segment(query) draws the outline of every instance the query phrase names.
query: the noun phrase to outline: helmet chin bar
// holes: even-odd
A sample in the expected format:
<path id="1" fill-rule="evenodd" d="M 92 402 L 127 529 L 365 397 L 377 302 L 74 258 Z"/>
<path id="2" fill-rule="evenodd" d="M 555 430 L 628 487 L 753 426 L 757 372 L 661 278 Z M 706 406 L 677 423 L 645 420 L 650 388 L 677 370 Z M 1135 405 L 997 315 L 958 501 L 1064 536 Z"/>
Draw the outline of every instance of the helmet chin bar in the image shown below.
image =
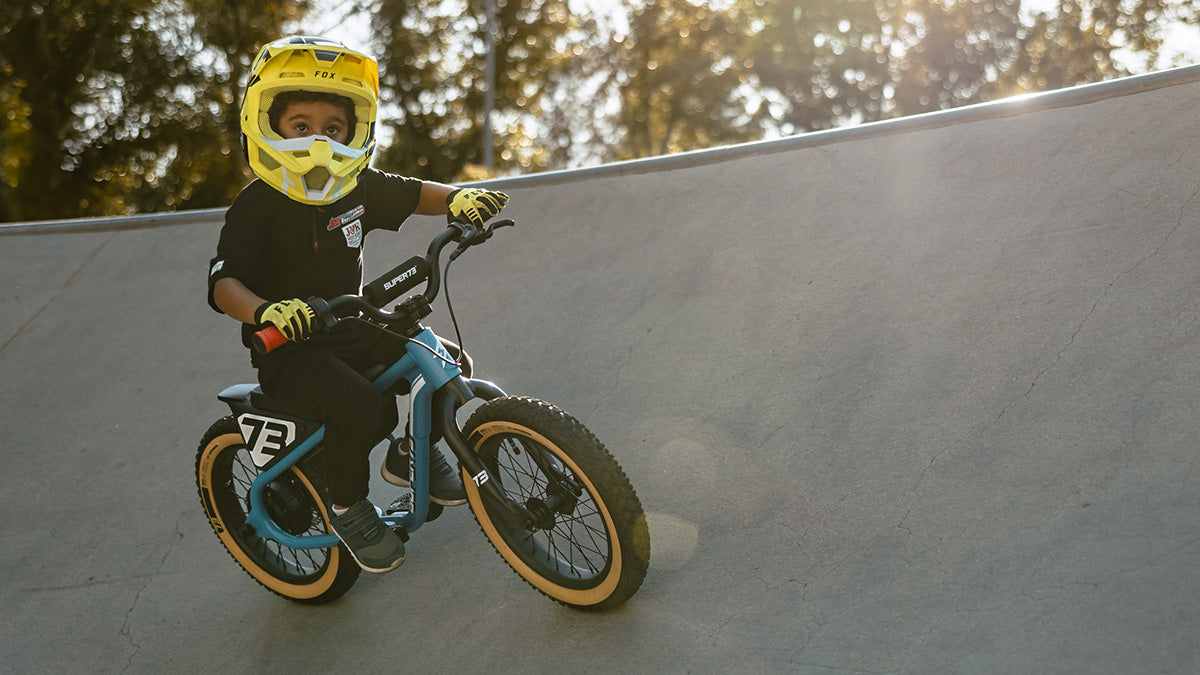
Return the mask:
<path id="1" fill-rule="evenodd" d="M 336 177 L 334 169 L 361 158 L 367 151 L 351 148 L 320 134 L 298 138 L 275 140 L 261 138 L 263 142 L 282 157 L 295 160 L 291 172 L 286 166 L 282 167 L 283 190 L 287 194 L 290 185 L 295 185 L 295 179 L 299 178 L 305 199 L 314 203 L 324 203 L 341 181 Z M 296 169 L 297 164 L 303 168 Z"/>

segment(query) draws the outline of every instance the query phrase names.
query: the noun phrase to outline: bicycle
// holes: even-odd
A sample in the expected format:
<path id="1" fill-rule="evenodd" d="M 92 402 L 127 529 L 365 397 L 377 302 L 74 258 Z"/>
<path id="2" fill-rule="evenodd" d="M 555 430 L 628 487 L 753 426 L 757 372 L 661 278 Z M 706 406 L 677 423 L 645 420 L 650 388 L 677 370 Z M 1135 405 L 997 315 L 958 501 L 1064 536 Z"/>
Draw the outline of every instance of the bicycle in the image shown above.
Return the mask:
<path id="1" fill-rule="evenodd" d="M 382 364 L 365 374 L 379 391 L 410 396 L 411 499 L 397 499 L 381 517 L 405 541 L 443 510 L 428 499 L 430 435 L 436 426 L 457 460 L 472 511 L 481 530 L 508 565 L 537 591 L 568 607 L 589 610 L 610 609 L 628 600 L 642 584 L 649 564 L 650 541 L 643 507 L 627 475 L 603 444 L 578 420 L 552 404 L 530 397 L 510 396 L 487 380 L 466 378 L 437 335 L 419 322 L 429 315 L 450 266 L 463 252 L 490 239 L 498 228 L 515 224 L 506 219 L 486 228 L 454 222 L 432 240 L 425 256 L 415 256 L 364 287 L 363 294 L 308 300 L 325 329 L 347 320 L 363 321 L 406 339 L 406 354 L 393 364 Z M 349 591 L 362 571 L 329 526 L 330 505 L 323 495 L 323 424 L 291 413 L 252 383 L 228 387 L 217 396 L 232 412 L 211 425 L 200 442 L 195 464 L 199 496 L 214 532 L 237 563 L 264 587 L 289 600 L 307 604 L 329 603 Z M 270 327 L 256 333 L 253 347 L 263 353 L 287 341 L 277 329 Z M 472 400 L 482 401 L 460 428 L 456 413 Z M 424 282 L 426 288 L 387 310 L 381 309 Z M 458 244 L 440 270 L 441 252 L 453 242 Z M 447 304 L 457 334 L 459 330 L 447 289 Z"/>

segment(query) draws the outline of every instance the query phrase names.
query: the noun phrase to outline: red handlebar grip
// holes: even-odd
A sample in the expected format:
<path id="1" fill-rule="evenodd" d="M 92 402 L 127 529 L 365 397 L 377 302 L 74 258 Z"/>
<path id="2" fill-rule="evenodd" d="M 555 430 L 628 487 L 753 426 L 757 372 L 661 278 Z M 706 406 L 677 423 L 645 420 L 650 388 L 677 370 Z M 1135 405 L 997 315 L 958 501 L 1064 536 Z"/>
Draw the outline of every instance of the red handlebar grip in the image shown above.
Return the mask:
<path id="1" fill-rule="evenodd" d="M 253 344 L 255 351 L 261 354 L 266 354 L 289 341 L 279 329 L 274 326 L 269 326 L 253 334 Z"/>

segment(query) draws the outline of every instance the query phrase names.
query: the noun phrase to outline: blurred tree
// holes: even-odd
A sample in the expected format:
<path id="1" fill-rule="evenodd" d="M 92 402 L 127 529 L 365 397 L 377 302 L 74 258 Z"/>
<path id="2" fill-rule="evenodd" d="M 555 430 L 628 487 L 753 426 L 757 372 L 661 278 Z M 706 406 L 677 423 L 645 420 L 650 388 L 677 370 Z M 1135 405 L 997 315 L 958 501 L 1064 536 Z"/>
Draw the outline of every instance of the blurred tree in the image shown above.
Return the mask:
<path id="1" fill-rule="evenodd" d="M 437 0 L 377 0 L 373 24 L 381 68 L 381 85 L 384 110 L 396 110 L 394 119 L 385 120 L 391 141 L 380 153 L 379 168 L 435 180 L 481 177 L 486 57 L 486 0 L 448 2 Z M 587 38 L 590 18 L 571 13 L 566 0 L 495 0 L 496 85 L 493 123 L 495 173 L 536 171 L 552 165 L 571 141 L 560 133 L 538 133 L 550 129 L 538 121 L 555 118 L 560 84 L 570 77 L 580 51 L 575 47 Z"/>
<path id="2" fill-rule="evenodd" d="M 0 222 L 15 220 L 22 210 L 19 205 L 17 189 L 22 170 L 30 161 L 32 140 L 29 119 L 31 112 L 28 105 L 20 96 L 24 83 L 17 80 L 13 66 L 4 59 L 2 50 L 0 50 Z M 3 28 L 0 28 L 0 41 L 4 38 Z"/>
<path id="3" fill-rule="evenodd" d="M 452 176 L 464 163 L 452 161 L 438 149 L 442 146 L 453 147 L 463 144 L 463 125 L 446 125 L 447 117 L 461 118 L 467 114 L 460 99 L 461 92 L 446 92 L 441 86 L 454 70 L 442 61 L 449 57 L 454 37 L 451 33 L 452 19 L 435 11 L 442 5 L 435 0 L 380 0 L 372 20 L 381 72 L 381 118 L 378 126 L 389 128 L 391 143 L 377 154 L 376 166 L 408 175 L 434 178 Z M 398 110 L 398 119 L 384 119 L 388 110 Z M 447 98 L 440 92 L 453 94 Z"/>
<path id="4" fill-rule="evenodd" d="M 137 206 L 129 201 L 144 182 L 157 180 L 169 142 L 163 135 L 185 111 L 185 102 L 175 84 L 189 69 L 172 39 L 171 16 L 159 12 L 150 0 L 49 2 L 5 3 L 0 11 L 0 65 L 5 75 L 1 99 L 5 103 L 3 214 L 6 219 L 41 219 L 129 211 Z"/>
<path id="5" fill-rule="evenodd" d="M 726 12 L 684 0 L 652 0 L 630 12 L 628 35 L 615 37 L 605 60 L 610 64 L 598 101 L 609 106 L 613 111 L 603 115 L 612 131 L 607 135 L 607 158 L 617 160 L 658 155 L 760 138 L 766 109 L 755 105 L 750 91 L 755 60 L 745 35 Z"/>
<path id="6" fill-rule="evenodd" d="M 496 173 L 515 173 L 668 153 L 921 112 L 1127 75 L 1135 57 L 1152 70 L 1168 22 L 1200 22 L 1200 4 L 1193 0 L 1060 0 L 1041 12 L 1017 0 L 627 0 L 627 30 L 605 34 L 593 16 L 572 11 L 567 0 L 495 0 L 497 75 L 493 124 Z M 238 110 L 250 61 L 260 45 L 290 32 L 309 11 L 311 0 L 24 0 L 0 3 L 0 220 L 20 220 L 225 205 L 249 178 L 239 150 Z M 373 50 L 381 55 L 383 102 L 379 167 L 443 181 L 481 176 L 483 129 L 486 0 L 359 0 L 351 9 L 373 13 Z"/>
<path id="7" fill-rule="evenodd" d="M 795 0 L 755 0 L 735 3 L 729 12 L 749 44 L 757 93 L 768 101 L 774 126 L 789 132 L 829 128 L 845 121 L 873 121 L 884 117 L 890 79 L 887 54 L 891 30 L 878 10 L 876 0 L 818 0 L 802 3 Z"/>
<path id="8" fill-rule="evenodd" d="M 570 122 L 579 106 L 575 84 L 588 73 L 588 64 L 582 57 L 586 47 L 594 43 L 596 24 L 590 13 L 572 12 L 567 0 L 491 0 L 495 3 L 496 67 L 494 127 L 497 169 L 520 174 L 563 166 L 558 162 L 569 153 L 573 142 Z M 484 95 L 486 45 L 486 35 L 477 42 L 479 49 L 473 62 L 476 67 L 469 75 L 472 92 L 471 101 L 482 107 Z M 486 0 L 472 0 L 469 4 L 473 16 L 479 16 L 485 33 Z"/>
<path id="9" fill-rule="evenodd" d="M 44 219 L 222 205 L 246 182 L 237 145 L 237 110 L 246 67 L 261 43 L 279 36 L 282 24 L 303 14 L 305 2 L 212 2 L 185 0 L 163 3 L 150 0 L 71 0 L 67 2 L 32 1 L 0 6 L 0 111 L 0 218 L 7 220 Z"/>
<path id="10" fill-rule="evenodd" d="M 192 132 L 186 141 L 181 141 L 172 175 L 183 181 L 176 195 L 179 207 L 219 206 L 228 204 L 236 194 L 252 177 L 241 150 L 240 109 L 251 62 L 263 45 L 288 35 L 310 10 L 310 2 L 305 0 L 184 0 L 186 11 L 193 21 L 189 49 L 192 61 L 200 70 L 194 86 L 198 109 L 189 123 Z"/>
<path id="11" fill-rule="evenodd" d="M 1043 91 L 1103 80 L 1132 73 L 1119 57 L 1123 51 L 1128 58 L 1136 55 L 1142 59 L 1144 71 L 1152 71 L 1161 51 L 1163 30 L 1172 21 L 1195 21 L 1196 4 L 1190 0 L 1172 3 L 1164 0 L 1059 0 L 1054 11 L 1039 12 L 1023 25 L 1016 43 L 1005 60 L 1006 67 L 986 95 L 996 97 L 1030 91 Z"/>
<path id="12" fill-rule="evenodd" d="M 931 0 L 903 7 L 902 11 L 889 10 L 887 18 L 891 36 L 888 64 L 893 99 L 889 103 L 889 114 L 902 115 L 955 107 L 988 99 L 1007 72 L 1012 58 L 1021 48 L 1021 36 L 1024 30 L 1020 14 L 1021 0 L 989 0 L 966 2 L 951 0 Z"/>
<path id="13" fill-rule="evenodd" d="M 754 73 L 759 94 L 769 101 L 774 125 L 784 134 L 953 107 L 1020 93 L 1071 86 L 1131 74 L 1120 58 L 1136 52 L 1149 67 L 1158 59 L 1163 28 L 1172 20 L 1196 22 L 1194 0 L 1060 0 L 1053 11 L 1031 12 L 1023 9 L 1022 0 L 928 0 L 924 2 L 878 0 L 733 0 L 730 15 L 753 46 Z"/>

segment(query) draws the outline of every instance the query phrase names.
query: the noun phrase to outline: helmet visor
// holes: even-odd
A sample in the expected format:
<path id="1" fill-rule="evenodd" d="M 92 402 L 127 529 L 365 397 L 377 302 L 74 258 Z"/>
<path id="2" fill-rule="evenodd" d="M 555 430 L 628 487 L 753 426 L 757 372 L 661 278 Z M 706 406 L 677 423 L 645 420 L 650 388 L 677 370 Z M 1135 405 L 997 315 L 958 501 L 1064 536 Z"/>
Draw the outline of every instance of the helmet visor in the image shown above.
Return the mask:
<path id="1" fill-rule="evenodd" d="M 297 138 L 274 140 L 263 137 L 262 141 L 276 151 L 294 156 L 300 153 L 312 153 L 318 141 L 326 143 L 332 152 L 334 161 L 356 160 L 367 152 L 366 148 L 356 149 L 335 141 L 324 135 L 313 135 Z"/>

